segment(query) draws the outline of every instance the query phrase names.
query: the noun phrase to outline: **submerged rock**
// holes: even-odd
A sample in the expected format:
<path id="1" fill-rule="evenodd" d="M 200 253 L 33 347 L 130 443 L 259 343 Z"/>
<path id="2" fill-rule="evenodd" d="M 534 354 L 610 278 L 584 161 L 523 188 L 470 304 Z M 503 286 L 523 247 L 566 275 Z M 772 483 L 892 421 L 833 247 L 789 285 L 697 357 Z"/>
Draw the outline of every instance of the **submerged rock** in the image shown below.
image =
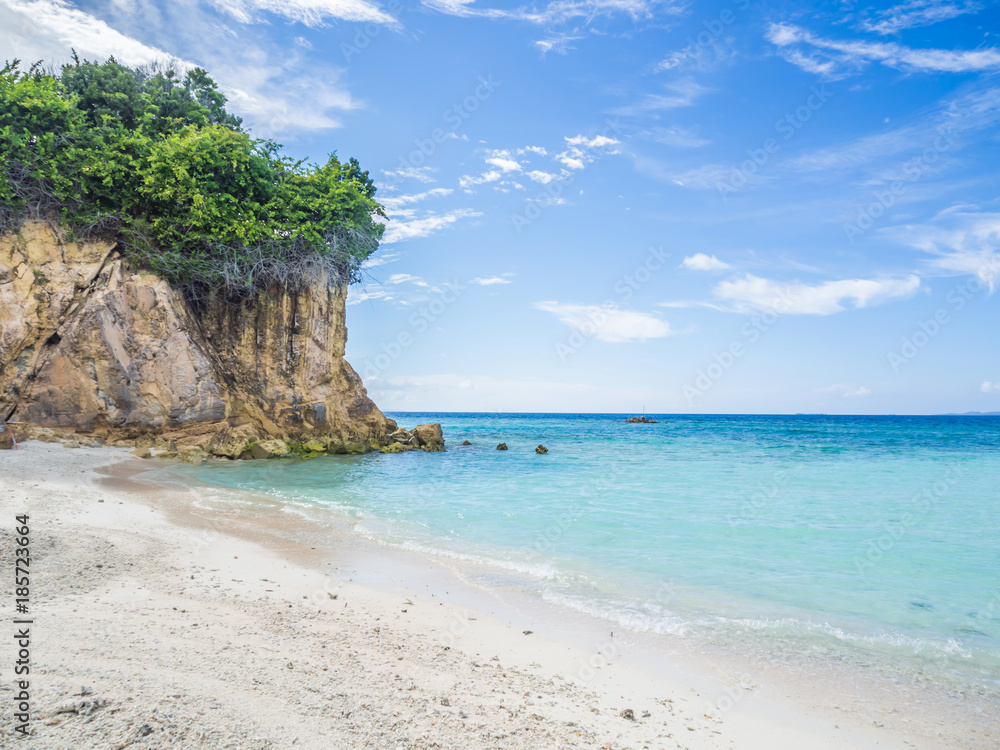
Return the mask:
<path id="1" fill-rule="evenodd" d="M 644 416 L 635 416 L 626 420 L 626 423 L 635 423 L 654 424 L 659 423 L 655 420 L 650 419 Z"/>
<path id="2" fill-rule="evenodd" d="M 470 446 L 473 444 L 468 440 L 467 439 L 463 441 L 462 445 L 465 446 Z"/>
<path id="3" fill-rule="evenodd" d="M 548 450 L 545 446 L 540 444 L 536 447 L 535 452 L 540 455 L 547 454 Z"/>
<path id="4" fill-rule="evenodd" d="M 496 450 L 500 450 L 504 451 L 508 450 L 508 447 L 506 443 L 501 443 L 497 445 Z"/>

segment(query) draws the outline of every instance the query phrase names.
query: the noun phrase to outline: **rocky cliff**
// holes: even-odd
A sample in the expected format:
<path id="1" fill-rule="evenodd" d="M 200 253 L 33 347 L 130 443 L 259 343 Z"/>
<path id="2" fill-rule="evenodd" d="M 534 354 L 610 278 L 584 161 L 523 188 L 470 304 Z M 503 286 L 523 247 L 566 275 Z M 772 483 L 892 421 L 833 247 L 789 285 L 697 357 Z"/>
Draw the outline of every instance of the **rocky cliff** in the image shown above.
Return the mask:
<path id="1" fill-rule="evenodd" d="M 131 268 L 110 242 L 68 242 L 54 226 L 29 222 L 16 234 L 0 236 L 0 417 L 23 436 L 42 433 L 72 434 L 86 440 L 132 440 L 149 436 L 199 445 L 219 455 L 238 456 L 252 440 L 280 439 L 339 452 L 338 446 L 381 446 L 397 428 L 368 397 L 359 376 L 344 359 L 346 286 L 321 279 L 300 291 L 274 287 L 238 301 L 213 296 L 194 307 L 160 277 Z"/>

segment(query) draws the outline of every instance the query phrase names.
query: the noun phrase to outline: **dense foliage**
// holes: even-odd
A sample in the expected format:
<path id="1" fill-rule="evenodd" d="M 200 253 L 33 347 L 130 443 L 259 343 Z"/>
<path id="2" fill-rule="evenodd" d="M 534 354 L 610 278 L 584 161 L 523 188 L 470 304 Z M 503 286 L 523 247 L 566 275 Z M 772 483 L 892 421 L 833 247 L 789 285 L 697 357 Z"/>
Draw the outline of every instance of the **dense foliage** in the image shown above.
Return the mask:
<path id="1" fill-rule="evenodd" d="M 192 290 L 223 287 L 230 291 L 248 291 L 274 281 L 289 284 L 301 283 L 324 272 L 333 280 L 356 280 L 362 262 L 376 249 L 383 230 L 373 182 L 353 158 L 344 165 L 333 154 L 323 166 L 291 161 L 274 142 L 252 138 L 225 109 L 226 99 L 206 72 L 196 68 L 181 76 L 169 69 L 125 67 L 112 59 L 102 64 L 78 61 L 62 67 L 59 75 L 43 71 L 37 65 L 23 71 L 16 60 L 0 69 L 0 229 L 11 230 L 27 218 L 58 218 L 76 233 L 115 235 L 132 261 Z"/>

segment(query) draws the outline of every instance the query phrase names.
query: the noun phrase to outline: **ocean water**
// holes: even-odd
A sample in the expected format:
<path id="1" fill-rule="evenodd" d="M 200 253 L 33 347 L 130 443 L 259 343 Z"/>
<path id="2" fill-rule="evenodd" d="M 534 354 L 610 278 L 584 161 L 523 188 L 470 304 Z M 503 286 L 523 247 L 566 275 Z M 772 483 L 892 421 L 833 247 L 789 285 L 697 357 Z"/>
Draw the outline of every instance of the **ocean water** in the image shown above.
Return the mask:
<path id="1" fill-rule="evenodd" d="M 658 424 L 625 424 L 626 415 L 391 413 L 404 426 L 434 421 L 443 424 L 447 453 L 345 456 L 172 467 L 171 471 L 217 486 L 268 493 L 303 511 L 322 505 L 348 516 L 355 532 L 380 542 L 474 564 L 483 586 L 521 587 L 555 605 L 602 617 L 629 631 L 674 634 L 782 659 L 798 653 L 897 672 L 950 688 L 1000 695 L 1000 417 L 654 416 Z M 540 443 L 550 448 L 547 456 L 534 453 Z"/>

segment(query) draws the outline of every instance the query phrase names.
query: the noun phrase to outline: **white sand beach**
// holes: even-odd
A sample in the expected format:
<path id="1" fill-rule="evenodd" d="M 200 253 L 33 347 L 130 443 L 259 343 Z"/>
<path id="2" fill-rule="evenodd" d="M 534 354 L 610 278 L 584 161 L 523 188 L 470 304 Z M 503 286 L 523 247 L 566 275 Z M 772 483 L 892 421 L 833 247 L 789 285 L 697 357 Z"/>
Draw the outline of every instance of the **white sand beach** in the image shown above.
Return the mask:
<path id="1" fill-rule="evenodd" d="M 122 478 L 155 465 L 115 448 L 81 448 L 32 442 L 0 455 L 0 537 L 5 562 L 12 564 L 16 513 L 30 515 L 31 575 L 31 738 L 13 742 L 12 575 L 3 575 L 4 643 L 0 667 L 1 745 L 36 750 L 107 748 L 462 748 L 681 748 L 812 749 L 989 747 L 989 737 L 958 736 L 913 714 L 881 715 L 882 708 L 846 699 L 824 708 L 775 684 L 741 685 L 738 678 L 704 668 L 681 653 L 671 675 L 642 669 L 642 653 L 594 659 L 602 645 L 589 648 L 544 622 L 527 635 L 517 613 L 478 611 L 448 599 L 430 585 L 408 589 L 386 576 L 382 586 L 359 585 L 345 566 L 332 575 L 322 569 L 330 551 L 290 545 L 279 535 L 195 508 L 188 493 Z"/>

